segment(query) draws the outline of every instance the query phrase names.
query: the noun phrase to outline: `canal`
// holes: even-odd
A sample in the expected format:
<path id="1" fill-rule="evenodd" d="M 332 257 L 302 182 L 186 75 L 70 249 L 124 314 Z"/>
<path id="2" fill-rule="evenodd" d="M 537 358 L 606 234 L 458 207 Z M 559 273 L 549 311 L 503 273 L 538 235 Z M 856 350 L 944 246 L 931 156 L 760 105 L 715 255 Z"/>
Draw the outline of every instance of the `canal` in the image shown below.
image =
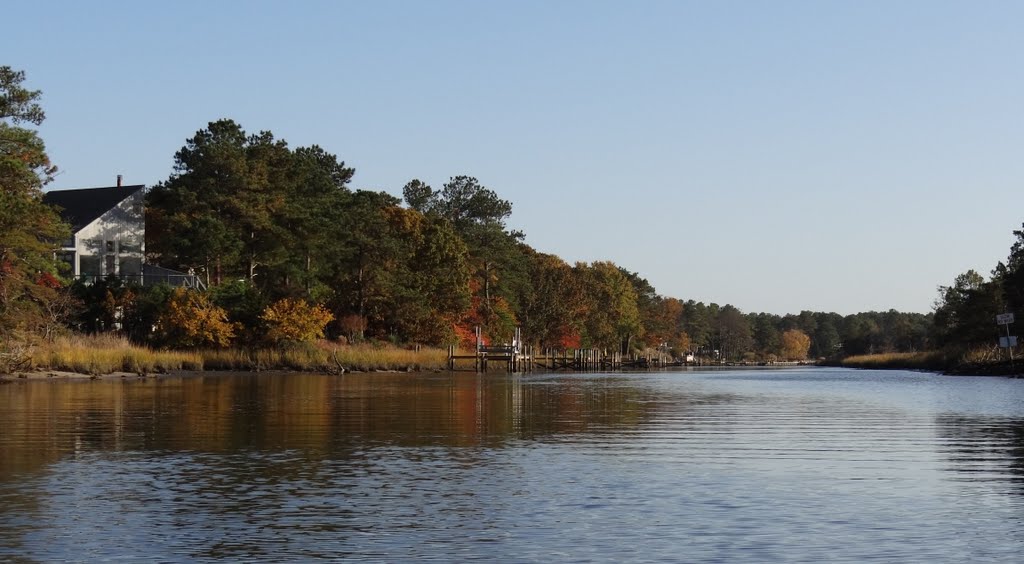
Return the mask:
<path id="1" fill-rule="evenodd" d="M 409 560 L 822 562 L 907 561 L 932 562 L 1017 561 L 1024 545 L 1024 380 L 948 377 L 929 374 L 803 367 L 780 369 L 584 374 L 348 374 L 344 375 L 217 373 L 135 380 L 17 381 L 0 386 L 0 561 L 114 560 L 181 561 Z"/>

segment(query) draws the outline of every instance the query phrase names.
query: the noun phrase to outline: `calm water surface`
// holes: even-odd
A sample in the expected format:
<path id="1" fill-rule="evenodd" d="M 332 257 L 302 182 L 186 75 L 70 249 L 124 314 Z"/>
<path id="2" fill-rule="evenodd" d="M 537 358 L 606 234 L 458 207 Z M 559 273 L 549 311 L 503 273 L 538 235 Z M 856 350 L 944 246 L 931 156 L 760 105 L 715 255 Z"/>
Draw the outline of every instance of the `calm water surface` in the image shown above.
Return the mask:
<path id="1" fill-rule="evenodd" d="M 17 382 L 0 386 L 0 560 L 267 561 L 325 559 L 406 560 L 822 562 L 826 561 L 1015 562 L 1024 554 L 1024 380 L 957 378 L 913 373 L 807 369 L 566 375 L 381 374 L 332 376 L 295 374 L 230 374 L 123 381 Z"/>

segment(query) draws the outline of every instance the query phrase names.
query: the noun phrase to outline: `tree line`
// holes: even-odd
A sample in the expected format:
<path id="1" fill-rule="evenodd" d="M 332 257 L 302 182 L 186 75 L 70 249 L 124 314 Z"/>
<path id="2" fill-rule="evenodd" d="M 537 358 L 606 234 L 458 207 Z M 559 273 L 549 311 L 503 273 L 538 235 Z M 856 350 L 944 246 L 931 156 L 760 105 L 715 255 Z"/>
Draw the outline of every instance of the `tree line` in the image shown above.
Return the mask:
<path id="1" fill-rule="evenodd" d="M 249 135 L 232 120 L 220 120 L 197 132 L 175 156 L 174 174 L 149 190 L 147 202 L 147 249 L 153 261 L 172 268 L 200 273 L 211 284 L 213 299 L 245 326 L 252 326 L 258 312 L 272 301 L 287 298 L 321 304 L 334 315 L 327 336 L 435 344 L 470 341 L 478 325 L 488 340 L 507 343 L 518 325 L 529 340 L 540 347 L 605 349 L 625 352 L 646 348 L 739 360 L 760 360 L 927 348 L 929 316 L 891 311 L 843 317 L 836 314 L 804 312 L 798 315 L 744 314 L 731 305 L 705 304 L 661 295 L 644 277 L 607 261 L 571 264 L 526 245 L 523 233 L 507 228 L 513 205 L 471 176 L 454 176 L 437 189 L 415 178 L 402 187 L 402 200 L 383 192 L 351 189 L 354 169 L 318 146 L 293 148 L 267 131 Z"/>
<path id="2" fill-rule="evenodd" d="M 734 361 L 833 357 L 861 353 L 922 350 L 975 336 L 967 327 L 979 300 L 1020 300 L 1021 242 L 991 281 L 959 280 L 945 292 L 933 315 L 887 311 L 846 315 L 806 311 L 785 316 L 743 312 L 731 305 L 708 304 L 661 295 L 646 279 L 609 261 L 573 264 L 528 246 L 523 233 L 507 227 L 514 206 L 472 176 L 454 176 L 437 189 L 415 178 L 402 187 L 402 199 L 381 191 L 353 189 L 354 168 L 319 146 L 293 148 L 267 130 L 252 135 L 231 119 L 216 120 L 194 134 L 175 155 L 170 177 L 151 187 L 146 196 L 146 248 L 149 262 L 203 277 L 210 291 L 197 295 L 164 287 L 131 287 L 113 278 L 96 284 L 71 283 L 53 259 L 53 244 L 68 234 L 55 213 L 41 204 L 42 190 L 54 173 L 36 132 L 20 125 L 42 123 L 37 93 L 19 86 L 25 75 L 3 67 L 0 73 L 0 143 L 3 185 L 0 203 L 0 329 L 5 336 L 39 334 L 63 323 L 84 332 L 119 331 L 137 342 L 168 347 L 247 345 L 322 337 L 436 345 L 473 342 L 475 326 L 492 342 L 509 342 L 517 325 L 527 340 L 540 347 L 595 348 L 625 352 L 647 349 Z"/>
<path id="3" fill-rule="evenodd" d="M 1014 238 L 1005 262 L 999 261 L 987 279 L 972 269 L 957 276 L 950 286 L 940 286 L 934 313 L 934 336 L 936 345 L 948 349 L 993 348 L 999 336 L 1004 335 L 1005 329 L 997 325 L 995 319 L 1000 313 L 1015 312 L 1019 321 L 1024 312 L 1024 223 L 1022 229 L 1013 231 Z"/>

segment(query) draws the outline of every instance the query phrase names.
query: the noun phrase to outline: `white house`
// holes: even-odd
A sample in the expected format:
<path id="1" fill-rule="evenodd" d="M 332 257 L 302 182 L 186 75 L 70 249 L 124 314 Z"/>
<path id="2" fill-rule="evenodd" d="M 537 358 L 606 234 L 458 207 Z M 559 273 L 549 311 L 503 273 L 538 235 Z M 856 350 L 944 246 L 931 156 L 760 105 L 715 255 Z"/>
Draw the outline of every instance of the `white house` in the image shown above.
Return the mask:
<path id="1" fill-rule="evenodd" d="M 72 225 L 73 237 L 62 244 L 61 255 L 71 266 L 74 277 L 92 281 L 112 274 L 128 280 L 135 278 L 142 283 L 145 245 L 144 185 L 122 186 L 119 175 L 117 186 L 95 188 L 51 191 L 44 194 L 44 202 L 58 208 L 63 219 Z"/>

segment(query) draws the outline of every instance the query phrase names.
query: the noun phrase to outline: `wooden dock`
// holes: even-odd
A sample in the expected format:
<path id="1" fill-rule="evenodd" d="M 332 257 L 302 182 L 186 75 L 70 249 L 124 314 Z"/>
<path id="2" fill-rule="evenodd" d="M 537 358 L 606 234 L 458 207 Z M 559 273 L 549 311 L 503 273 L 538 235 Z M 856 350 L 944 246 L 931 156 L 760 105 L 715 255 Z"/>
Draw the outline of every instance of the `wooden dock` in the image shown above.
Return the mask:
<path id="1" fill-rule="evenodd" d="M 503 368 L 510 373 L 529 372 L 538 369 L 553 371 L 565 370 L 580 371 L 595 371 L 633 369 L 645 369 L 672 366 L 682 366 L 666 354 L 656 355 L 623 354 L 602 349 L 559 349 L 549 348 L 535 351 L 533 346 L 521 344 L 521 332 L 517 329 L 512 344 L 492 345 L 484 345 L 477 327 L 477 342 L 475 350 L 461 354 L 453 345 L 448 347 L 448 370 L 468 370 L 470 360 L 474 371 L 479 372 Z"/>

